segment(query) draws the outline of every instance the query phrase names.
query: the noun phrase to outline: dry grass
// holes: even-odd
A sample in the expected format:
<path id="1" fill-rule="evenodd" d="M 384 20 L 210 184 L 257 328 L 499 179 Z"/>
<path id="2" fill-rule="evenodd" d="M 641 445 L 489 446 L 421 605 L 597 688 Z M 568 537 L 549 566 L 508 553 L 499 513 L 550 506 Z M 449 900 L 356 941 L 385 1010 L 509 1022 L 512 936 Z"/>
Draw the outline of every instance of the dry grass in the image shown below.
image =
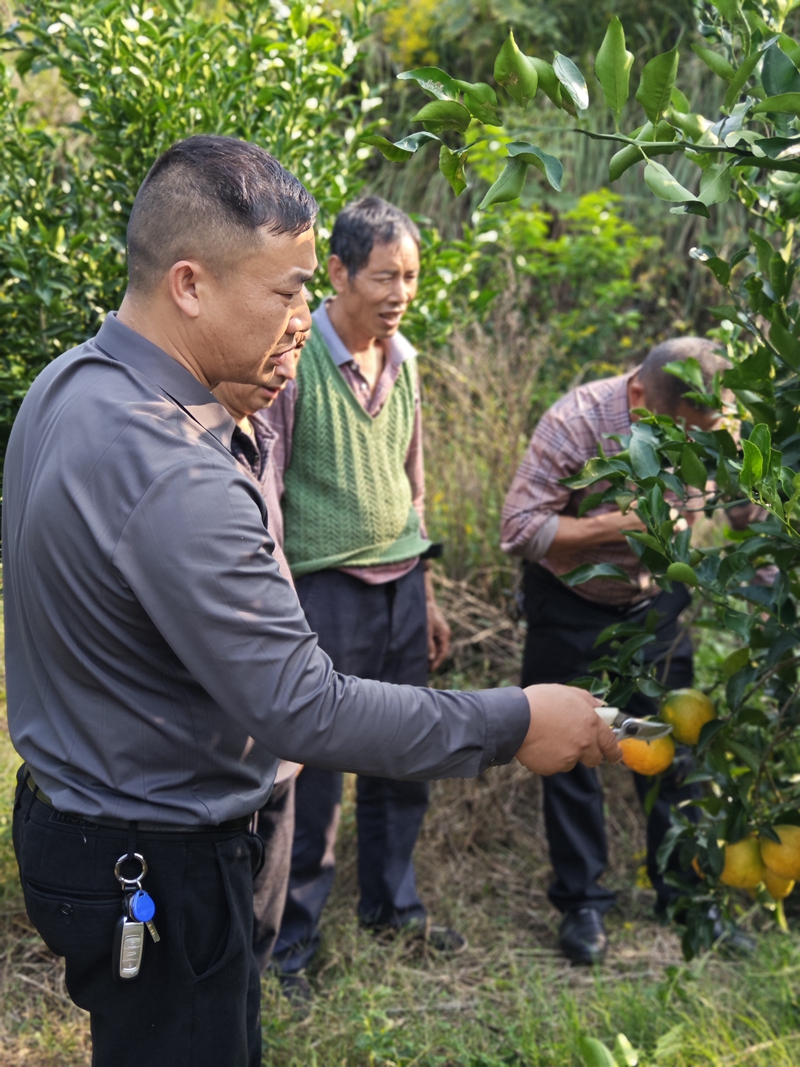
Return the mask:
<path id="1" fill-rule="evenodd" d="M 629 775 L 622 768 L 604 768 L 611 856 L 606 882 L 618 890 L 618 908 L 608 916 L 612 939 L 608 962 L 600 973 L 569 967 L 556 952 L 557 915 L 545 897 L 550 874 L 542 818 L 539 782 L 514 763 L 472 780 L 434 783 L 430 811 L 416 852 L 419 888 L 435 919 L 463 930 L 471 945 L 456 961 L 441 960 L 397 942 L 387 947 L 356 929 L 356 852 L 352 780 L 348 781 L 339 845 L 338 877 L 324 918 L 322 951 L 310 977 L 318 994 L 311 1017 L 297 1021 L 271 979 L 264 983 L 265 1064 L 299 1067 L 334 1065 L 376 1067 L 498 1067 L 502 1064 L 577 1065 L 577 1035 L 586 1030 L 608 1040 L 620 1029 L 637 1044 L 664 1049 L 655 1063 L 681 1067 L 732 1062 L 789 1067 L 796 1052 L 792 982 L 800 967 L 800 954 L 793 939 L 766 937 L 758 960 L 747 968 L 710 958 L 684 969 L 675 932 L 657 925 L 650 916 L 652 892 L 642 884 L 643 822 Z M 62 963 L 46 950 L 29 924 L 21 904 L 6 813 L 0 831 L 0 1067 L 84 1067 L 91 1062 L 87 1016 L 70 1004 L 64 988 Z M 501 609 L 481 600 L 463 584 L 440 579 L 440 594 L 454 630 L 456 675 L 508 683 L 516 680 L 523 633 Z M 0 731 L 0 771 L 9 797 L 16 759 L 6 733 Z"/>

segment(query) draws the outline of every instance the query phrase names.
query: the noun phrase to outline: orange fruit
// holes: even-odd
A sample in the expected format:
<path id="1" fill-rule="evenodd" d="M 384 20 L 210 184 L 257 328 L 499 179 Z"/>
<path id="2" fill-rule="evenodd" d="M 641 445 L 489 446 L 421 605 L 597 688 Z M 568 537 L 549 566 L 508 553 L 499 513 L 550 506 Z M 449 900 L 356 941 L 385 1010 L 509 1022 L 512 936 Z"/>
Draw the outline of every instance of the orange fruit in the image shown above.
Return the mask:
<path id="1" fill-rule="evenodd" d="M 720 879 L 724 884 L 739 888 L 755 887 L 764 879 L 765 869 L 761 856 L 758 838 L 751 836 L 737 842 L 725 845 L 725 863 Z"/>
<path id="2" fill-rule="evenodd" d="M 697 744 L 703 725 L 716 718 L 716 711 L 712 702 L 707 695 L 696 689 L 687 688 L 671 691 L 663 700 L 659 717 L 673 727 L 673 736 L 676 742 L 693 746 Z"/>
<path id="3" fill-rule="evenodd" d="M 629 768 L 645 776 L 654 776 L 663 772 L 672 764 L 675 753 L 675 743 L 670 735 L 649 741 L 635 738 L 625 738 L 620 740 L 619 744 L 623 754 L 623 761 Z"/>
<path id="4" fill-rule="evenodd" d="M 765 872 L 763 880 L 767 890 L 774 900 L 779 901 L 787 897 L 792 892 L 796 880 L 783 878 L 773 873 L 769 868 L 765 868 Z"/>
<path id="5" fill-rule="evenodd" d="M 788 825 L 781 825 L 773 827 L 781 841 L 780 845 L 764 837 L 761 841 L 761 853 L 764 864 L 775 874 L 784 879 L 791 880 L 800 878 L 800 826 Z"/>
<path id="6" fill-rule="evenodd" d="M 705 875 L 701 868 L 699 863 L 698 856 L 695 856 L 691 862 L 691 867 L 699 877 L 701 880 L 705 880 Z"/>

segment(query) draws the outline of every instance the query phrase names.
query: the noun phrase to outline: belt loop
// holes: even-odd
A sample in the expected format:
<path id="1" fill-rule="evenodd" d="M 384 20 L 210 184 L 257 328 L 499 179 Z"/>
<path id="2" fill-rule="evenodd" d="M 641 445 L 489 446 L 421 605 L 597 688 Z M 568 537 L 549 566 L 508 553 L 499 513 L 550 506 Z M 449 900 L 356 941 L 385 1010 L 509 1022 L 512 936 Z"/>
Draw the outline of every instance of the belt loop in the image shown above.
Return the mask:
<path id="1" fill-rule="evenodd" d="M 137 852 L 137 845 L 138 821 L 130 821 L 128 828 L 127 854 L 130 856 Z"/>

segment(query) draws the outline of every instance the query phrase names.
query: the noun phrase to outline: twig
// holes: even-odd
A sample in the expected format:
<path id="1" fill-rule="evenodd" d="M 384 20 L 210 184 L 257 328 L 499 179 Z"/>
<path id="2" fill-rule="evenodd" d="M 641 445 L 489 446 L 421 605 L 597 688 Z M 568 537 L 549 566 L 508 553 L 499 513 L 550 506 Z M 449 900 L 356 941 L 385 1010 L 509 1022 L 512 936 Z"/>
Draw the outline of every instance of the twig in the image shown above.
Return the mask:
<path id="1" fill-rule="evenodd" d="M 14 977 L 31 985 L 47 995 L 57 998 L 72 1007 L 73 1003 L 70 998 L 19 972 L 17 972 Z"/>
<path id="2" fill-rule="evenodd" d="M 737 1063 L 753 1055 L 788 1041 L 792 1041 L 800 1039 L 800 1032 L 794 1032 L 783 1037 L 759 1043 L 748 1047 L 735 1055 L 724 1057 L 721 1063 Z"/>

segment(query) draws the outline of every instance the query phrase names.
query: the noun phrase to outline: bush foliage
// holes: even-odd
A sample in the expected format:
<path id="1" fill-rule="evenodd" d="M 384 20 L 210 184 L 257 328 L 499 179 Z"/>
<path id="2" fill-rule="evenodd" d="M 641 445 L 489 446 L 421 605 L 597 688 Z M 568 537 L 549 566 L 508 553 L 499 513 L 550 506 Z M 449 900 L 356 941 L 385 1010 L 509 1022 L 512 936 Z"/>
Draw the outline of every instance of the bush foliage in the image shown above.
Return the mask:
<path id="1" fill-rule="evenodd" d="M 230 6 L 224 19 L 183 3 L 145 9 L 117 0 L 78 4 L 33 0 L 3 36 L 2 47 L 13 64 L 0 65 L 0 332 L 4 343 L 0 359 L 0 444 L 5 440 L 17 406 L 33 377 L 48 360 L 94 333 L 106 312 L 118 306 L 125 284 L 125 228 L 136 190 L 156 156 L 174 141 L 197 132 L 232 135 L 262 144 L 300 177 L 320 203 L 322 230 L 359 187 L 358 137 L 379 100 L 358 73 L 358 47 L 368 31 L 363 4 L 354 4 L 352 18 L 301 2 L 283 12 L 267 0 Z M 29 79 L 49 70 L 58 72 L 59 113 L 43 120 L 32 97 L 20 102 L 19 74 Z"/>

